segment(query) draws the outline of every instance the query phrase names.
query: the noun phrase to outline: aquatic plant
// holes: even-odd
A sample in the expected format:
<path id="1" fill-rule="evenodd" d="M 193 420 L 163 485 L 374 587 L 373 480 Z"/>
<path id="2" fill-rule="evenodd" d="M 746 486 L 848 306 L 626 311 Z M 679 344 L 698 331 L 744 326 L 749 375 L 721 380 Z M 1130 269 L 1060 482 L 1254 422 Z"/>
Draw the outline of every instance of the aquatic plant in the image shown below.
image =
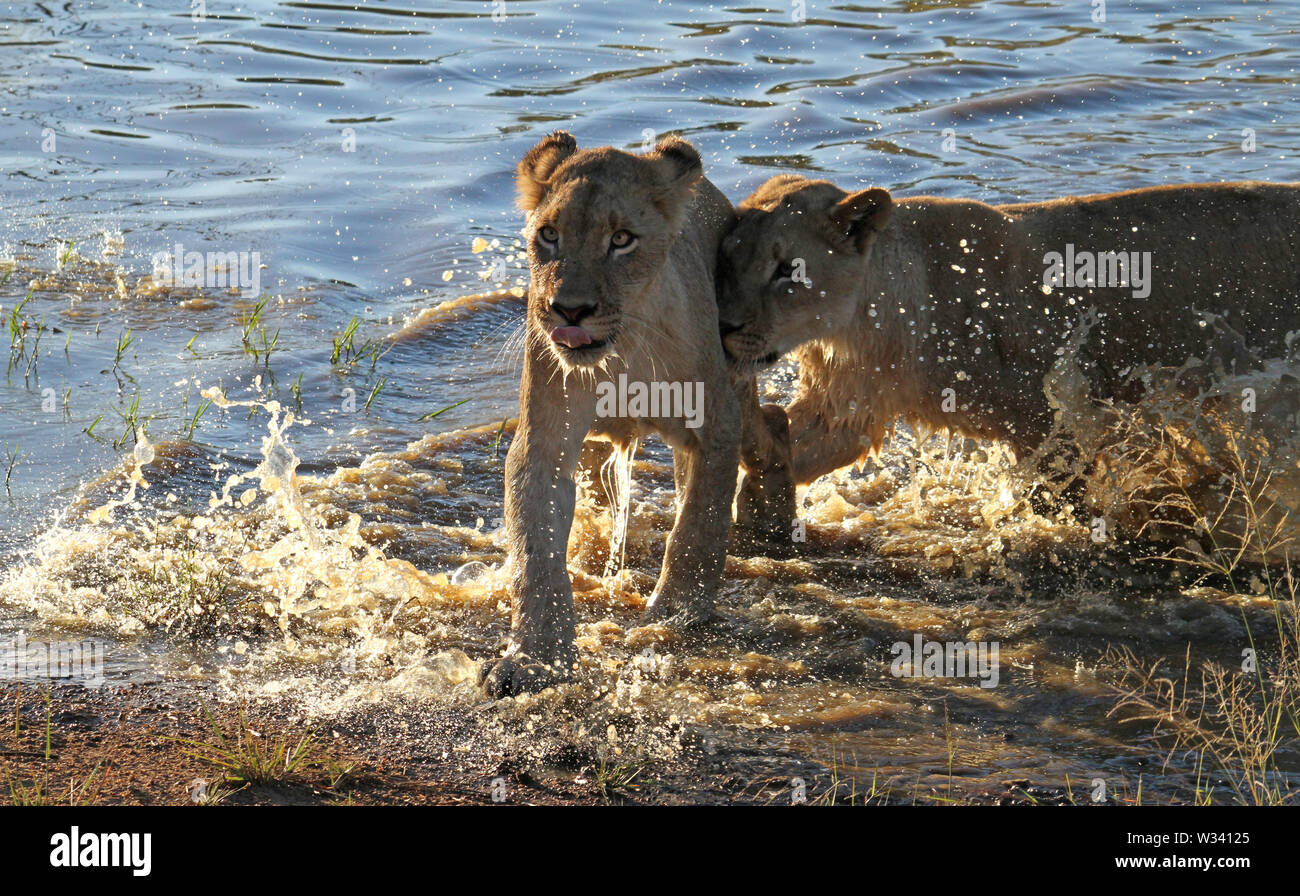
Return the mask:
<path id="1" fill-rule="evenodd" d="M 462 405 L 472 400 L 467 398 L 432 412 L 422 415 L 417 419 L 421 422 L 425 422 L 434 419 L 444 413 Z"/>
<path id="2" fill-rule="evenodd" d="M 13 471 L 23 456 L 19 452 L 20 446 L 18 445 L 11 447 L 6 443 L 4 447 L 4 459 L 6 464 L 5 479 L 5 486 L 6 494 L 11 494 L 11 484 Z"/>
<path id="3" fill-rule="evenodd" d="M 124 428 L 122 433 L 113 443 L 114 449 L 119 449 L 125 446 L 129 440 L 138 441 L 145 433 L 145 428 L 153 416 L 148 417 L 142 422 L 139 415 L 141 398 L 140 393 L 136 392 L 123 408 L 113 408 L 114 412 L 121 418 Z"/>
<path id="4" fill-rule="evenodd" d="M 241 317 L 241 344 L 245 353 L 251 355 L 254 360 L 268 367 L 270 357 L 278 344 L 280 333 L 278 327 L 273 336 L 269 336 L 264 321 L 264 315 L 270 296 L 264 295 L 249 313 Z"/>
<path id="5" fill-rule="evenodd" d="M 128 327 L 120 334 L 115 347 L 115 352 L 114 361 L 112 369 L 115 371 L 120 367 L 121 362 L 127 351 L 135 342 L 136 338 Z"/>
<path id="6" fill-rule="evenodd" d="M 185 439 L 192 442 L 195 431 L 200 420 L 206 411 L 211 408 L 212 402 L 206 398 L 201 398 L 197 407 L 187 427 Z"/>
<path id="7" fill-rule="evenodd" d="M 379 360 L 390 350 L 392 346 L 385 347 L 382 340 L 363 340 L 358 346 L 356 338 L 361 322 L 355 315 L 349 322 L 343 333 L 334 337 L 332 341 L 331 366 L 350 368 L 363 358 L 370 358 L 370 371 L 373 372 Z"/>
<path id="8" fill-rule="evenodd" d="M 379 379 L 372 388 L 364 404 L 365 410 L 369 411 L 372 404 L 382 391 L 388 381 L 388 377 L 384 376 Z"/>
<path id="9" fill-rule="evenodd" d="M 23 314 L 23 310 L 31 299 L 34 292 L 29 290 L 23 299 L 11 309 L 7 322 L 10 338 L 10 350 L 7 368 L 7 376 L 22 363 L 25 379 L 30 380 L 36 371 L 40 350 L 40 341 L 47 328 L 44 320 L 38 321 Z M 29 338 L 32 344 L 29 349 Z"/>

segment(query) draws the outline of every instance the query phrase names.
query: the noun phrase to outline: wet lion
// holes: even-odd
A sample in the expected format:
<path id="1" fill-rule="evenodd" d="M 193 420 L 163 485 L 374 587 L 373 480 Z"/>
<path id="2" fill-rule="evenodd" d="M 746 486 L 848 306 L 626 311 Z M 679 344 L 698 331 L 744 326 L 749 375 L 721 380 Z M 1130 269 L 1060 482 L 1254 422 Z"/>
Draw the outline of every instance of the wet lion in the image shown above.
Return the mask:
<path id="1" fill-rule="evenodd" d="M 926 197 L 896 199 L 879 187 L 848 193 L 827 182 L 786 175 L 771 179 L 738 206 L 738 225 L 724 240 L 719 270 L 721 324 L 728 356 L 742 371 L 756 371 L 794 350 L 799 363 L 799 393 L 788 408 L 794 482 L 804 484 L 860 458 L 900 417 L 929 432 L 942 430 L 1007 442 L 1021 455 L 1041 444 L 1053 424 L 1053 409 L 1043 389 L 1044 378 L 1080 321 L 1091 321 L 1077 358 L 1094 399 L 1123 398 L 1137 364 L 1179 366 L 1195 356 L 1231 371 L 1251 354 L 1206 320 L 1217 318 L 1263 353 L 1283 350 L 1287 332 L 1300 329 L 1300 270 L 1293 245 L 1300 230 L 1300 185 L 1251 182 L 1176 186 L 999 206 L 968 200 Z"/>
<path id="2" fill-rule="evenodd" d="M 688 142 L 669 136 L 648 153 L 637 155 L 606 147 L 579 151 L 573 136 L 559 131 L 536 145 L 517 166 L 519 205 L 528 214 L 525 232 L 530 270 L 519 426 L 506 461 L 505 513 L 511 579 L 512 635 L 504 657 L 485 666 L 485 688 L 495 696 L 540 689 L 570 673 L 575 663 L 575 611 L 565 552 L 575 507 L 575 474 L 585 438 L 590 434 L 625 447 L 646 433 L 658 433 L 673 450 L 678 512 L 647 613 L 652 618 L 692 621 L 709 616 L 723 573 L 740 438 L 740 407 L 719 339 L 714 275 L 719 242 L 735 218 L 730 202 L 703 176 L 701 158 Z M 680 414 L 661 400 L 656 408 L 636 400 L 647 388 L 662 397 L 702 397 Z M 611 397 L 620 383 L 624 394 Z"/>

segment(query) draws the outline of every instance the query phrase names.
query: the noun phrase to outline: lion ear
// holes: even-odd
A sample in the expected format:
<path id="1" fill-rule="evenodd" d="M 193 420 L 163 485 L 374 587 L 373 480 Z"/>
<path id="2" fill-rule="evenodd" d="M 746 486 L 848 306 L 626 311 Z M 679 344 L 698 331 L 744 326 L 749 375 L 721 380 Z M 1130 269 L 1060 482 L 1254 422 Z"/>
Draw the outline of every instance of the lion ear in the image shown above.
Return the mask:
<path id="1" fill-rule="evenodd" d="M 548 185 L 549 180 L 559 166 L 577 151 L 576 139 L 569 132 L 557 131 L 542 140 L 526 154 L 517 167 L 516 183 L 518 192 L 518 207 L 528 214 L 539 205 Z"/>
<path id="2" fill-rule="evenodd" d="M 831 209 L 830 218 L 836 235 L 853 242 L 858 251 L 863 251 L 877 232 L 884 228 L 892 213 L 892 199 L 888 191 L 880 188 L 868 188 L 848 195 Z"/>
<path id="3" fill-rule="evenodd" d="M 661 168 L 661 175 L 666 183 L 688 187 L 692 186 L 703 174 L 701 157 L 698 152 L 689 142 L 675 135 L 671 135 L 662 139 L 647 156 L 658 162 Z"/>
<path id="4" fill-rule="evenodd" d="M 688 142 L 676 136 L 668 136 L 661 140 L 652 151 L 644 156 L 654 165 L 661 188 L 655 202 L 670 219 L 677 220 L 684 211 L 694 192 L 695 185 L 703 176 L 702 160 L 697 150 Z"/>

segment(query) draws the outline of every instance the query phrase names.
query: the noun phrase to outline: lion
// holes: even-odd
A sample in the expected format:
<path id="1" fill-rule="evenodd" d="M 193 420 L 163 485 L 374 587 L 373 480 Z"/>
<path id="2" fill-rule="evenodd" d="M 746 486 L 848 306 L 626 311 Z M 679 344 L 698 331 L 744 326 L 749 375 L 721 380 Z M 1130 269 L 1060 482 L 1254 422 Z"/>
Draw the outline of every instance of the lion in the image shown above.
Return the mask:
<path id="1" fill-rule="evenodd" d="M 512 631 L 505 655 L 484 665 L 484 686 L 494 697 L 538 690 L 569 675 L 575 663 L 575 608 L 565 557 L 575 506 L 575 474 L 587 435 L 627 448 L 644 434 L 657 432 L 672 449 L 678 513 L 647 610 L 648 618 L 688 623 L 708 618 L 723 574 L 741 437 L 742 383 L 729 372 L 719 336 L 714 274 L 720 240 L 735 220 L 731 203 L 704 177 L 699 153 L 686 141 L 670 136 L 640 156 L 608 147 L 580 150 L 572 134 L 557 132 L 540 141 L 517 166 L 518 205 L 528 215 L 524 234 L 530 266 L 520 418 L 505 469 L 505 519 L 508 542 Z M 675 414 L 668 397 L 695 397 L 688 414 Z M 650 392 L 651 403 L 635 401 L 637 392 Z"/>
<path id="2" fill-rule="evenodd" d="M 738 371 L 753 373 L 794 351 L 799 364 L 798 392 L 788 409 L 792 480 L 803 486 L 877 449 L 889 427 L 902 418 L 922 432 L 942 431 L 1004 442 L 1020 457 L 1040 447 L 1056 422 L 1044 382 L 1071 335 L 1084 333 L 1077 359 L 1094 400 L 1132 397 L 1139 365 L 1181 366 L 1194 356 L 1229 371 L 1249 362 L 1250 351 L 1207 320 L 1225 320 L 1257 350 L 1282 353 L 1288 332 L 1300 329 L 1300 271 L 1293 244 L 1300 230 L 1300 185 L 1251 182 L 1183 185 L 997 206 L 970 200 L 929 197 L 894 198 L 880 187 L 848 192 L 826 182 L 787 174 L 770 179 L 737 207 L 737 225 L 724 240 L 719 265 L 720 322 L 726 354 Z"/>

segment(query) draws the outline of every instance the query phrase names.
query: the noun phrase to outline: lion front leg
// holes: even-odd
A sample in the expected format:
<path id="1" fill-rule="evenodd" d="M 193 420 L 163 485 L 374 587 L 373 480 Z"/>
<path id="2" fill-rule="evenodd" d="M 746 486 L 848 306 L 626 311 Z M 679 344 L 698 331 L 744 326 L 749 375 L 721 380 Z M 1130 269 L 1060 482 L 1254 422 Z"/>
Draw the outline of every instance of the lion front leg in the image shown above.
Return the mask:
<path id="1" fill-rule="evenodd" d="M 652 620 L 672 619 L 689 625 L 709 620 L 713 614 L 713 603 L 722 581 L 731 516 L 732 485 L 738 460 L 739 432 L 739 412 L 729 389 L 714 392 L 722 397 L 710 412 L 707 424 L 697 439 L 687 438 L 674 445 L 674 473 L 678 514 L 667 544 L 660 575 L 646 611 L 646 618 Z"/>
<path id="2" fill-rule="evenodd" d="M 486 663 L 483 670 L 483 686 L 494 697 L 540 690 L 570 675 L 575 664 L 576 613 L 566 562 L 568 537 L 573 519 L 576 496 L 575 473 L 587 426 L 571 404 L 581 404 L 582 396 L 557 404 L 531 401 L 526 391 L 517 433 L 506 458 L 505 519 L 509 549 L 512 626 L 509 646 L 502 658 Z"/>

